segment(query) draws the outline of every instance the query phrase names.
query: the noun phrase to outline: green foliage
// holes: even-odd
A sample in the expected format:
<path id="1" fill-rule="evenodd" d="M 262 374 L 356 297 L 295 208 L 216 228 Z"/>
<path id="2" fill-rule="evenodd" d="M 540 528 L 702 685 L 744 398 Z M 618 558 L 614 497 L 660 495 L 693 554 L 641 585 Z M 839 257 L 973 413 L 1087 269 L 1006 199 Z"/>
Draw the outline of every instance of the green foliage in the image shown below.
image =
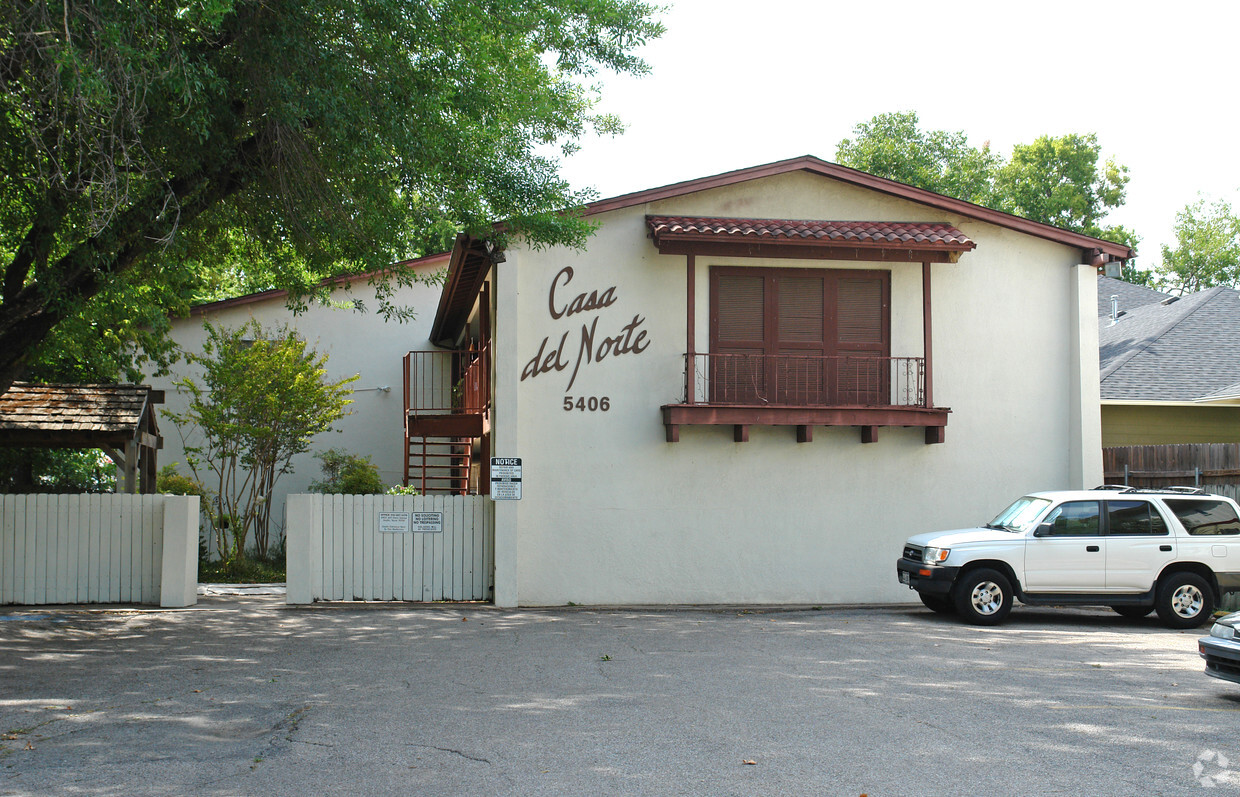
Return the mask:
<path id="1" fill-rule="evenodd" d="M 156 480 L 156 491 L 162 494 L 197 496 L 201 498 L 204 506 L 211 499 L 211 494 L 202 483 L 191 477 L 179 473 L 176 468 L 176 463 L 163 466 L 158 472 Z"/>
<path id="2" fill-rule="evenodd" d="M 320 461 L 325 479 L 309 484 L 309 492 L 353 495 L 380 494 L 384 493 L 384 486 L 379 474 L 378 467 L 374 465 L 369 457 L 355 455 L 340 449 L 333 448 L 314 454 Z"/>
<path id="3" fill-rule="evenodd" d="M 0 493 L 109 493 L 115 491 L 117 478 L 115 464 L 98 449 L 76 450 L 64 449 L 0 448 Z"/>
<path id="4" fill-rule="evenodd" d="M 1095 135 L 1070 134 L 1059 137 L 1041 136 L 1031 144 L 1015 146 L 1010 160 L 998 169 L 995 176 L 996 203 L 994 207 L 1026 218 L 1097 237 L 1119 240 L 1106 234 L 1114 229 L 1100 227 L 1102 220 L 1110 210 L 1123 205 L 1129 170 L 1110 159 L 1099 166 L 1100 148 Z"/>
<path id="5" fill-rule="evenodd" d="M 1221 200 L 1208 204 L 1203 196 L 1176 214 L 1175 232 L 1176 244 L 1174 248 L 1164 244 L 1162 248 L 1161 283 L 1163 287 L 1183 293 L 1193 292 L 1218 285 L 1235 286 L 1240 285 L 1240 222 L 1228 202 Z"/>
<path id="6" fill-rule="evenodd" d="M 163 415 L 177 425 L 194 479 L 207 485 L 211 498 L 205 513 L 219 550 L 227 561 L 244 561 L 251 532 L 260 558 L 268 554 L 271 496 L 278 478 L 292 470 L 291 458 L 307 450 L 312 436 L 328 430 L 347 411 L 349 387 L 357 376 L 329 382 L 325 372 L 326 355 L 319 355 L 289 329 L 265 330 L 254 320 L 234 330 L 205 324 L 207 336 L 200 353 L 187 355 L 188 362 L 201 368 L 201 382 L 187 377 L 175 383 L 190 396 L 186 410 L 180 414 L 165 410 Z"/>
<path id="7" fill-rule="evenodd" d="M 200 583 L 277 583 L 286 581 L 286 560 L 283 550 L 269 552 L 266 556 L 248 558 L 240 561 L 213 560 L 201 555 L 198 567 Z"/>
<path id="8" fill-rule="evenodd" d="M 415 496 L 419 494 L 417 488 L 411 485 L 393 485 L 386 490 L 385 494 L 389 495 L 404 496 Z"/>
<path id="9" fill-rule="evenodd" d="M 840 141 L 835 159 L 842 165 L 978 204 L 988 205 L 992 203 L 993 179 L 1001 158 L 991 152 L 988 141 L 979 148 L 970 146 L 963 131 L 924 131 L 919 128 L 919 116 L 914 112 L 895 112 L 878 115 L 853 127 L 853 138 Z"/>
<path id="10" fill-rule="evenodd" d="M 1135 247 L 1140 238 L 1125 228 L 1101 226 L 1108 211 L 1123 205 L 1128 177 L 1128 169 L 1112 160 L 1099 164 L 1100 148 L 1094 135 L 1042 136 L 1029 145 L 1016 145 L 1009 160 L 991 152 L 988 142 L 978 149 L 969 145 L 964 131 L 922 131 L 916 112 L 899 112 L 879 115 L 854 127 L 854 137 L 840 141 L 835 159 L 843 165 L 1051 225 Z"/>
<path id="11" fill-rule="evenodd" d="M 590 228 L 577 215 L 557 213 L 592 197 L 575 191 L 559 176 L 555 148 L 567 153 L 590 131 L 617 132 L 616 119 L 596 113 L 592 78 L 600 69 L 642 75 L 648 67 L 632 52 L 662 32 L 654 6 L 635 0 L 216 0 L 194 3 L 24 1 L 0 4 L 0 315 L 0 390 L 25 370 L 52 331 L 79 318 L 76 334 L 62 333 L 56 345 L 91 344 L 81 355 L 123 369 L 136 365 L 126 352 L 143 339 L 143 323 L 198 296 L 264 287 L 287 288 L 293 305 L 320 294 L 323 277 L 375 271 L 442 245 L 458 230 L 491 235 L 493 221 L 507 219 L 506 234 L 526 234 L 536 244 L 580 244 Z M 375 277 L 377 309 L 400 319 L 411 312 L 394 304 L 390 287 L 418 279 L 398 268 Z M 123 319 L 134 319 L 134 329 L 115 329 Z"/>

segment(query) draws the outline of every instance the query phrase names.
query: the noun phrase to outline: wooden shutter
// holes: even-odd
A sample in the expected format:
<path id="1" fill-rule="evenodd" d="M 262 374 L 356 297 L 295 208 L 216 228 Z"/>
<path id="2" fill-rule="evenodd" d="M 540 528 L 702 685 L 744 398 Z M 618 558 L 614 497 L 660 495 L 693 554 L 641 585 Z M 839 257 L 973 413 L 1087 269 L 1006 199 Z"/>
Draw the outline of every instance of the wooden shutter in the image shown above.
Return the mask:
<path id="1" fill-rule="evenodd" d="M 814 405 L 823 403 L 824 362 L 821 358 L 825 352 L 826 340 L 825 329 L 826 285 L 829 271 L 808 272 L 783 272 L 775 276 L 777 293 L 775 326 L 777 337 L 774 346 L 768 346 L 768 353 L 782 355 L 770 363 L 769 369 L 776 388 L 777 403 L 793 405 Z"/>
<path id="2" fill-rule="evenodd" d="M 842 358 L 837 361 L 836 400 L 839 404 L 883 405 L 888 403 L 889 386 L 887 353 L 889 349 L 888 317 L 886 311 L 887 281 L 880 277 L 841 275 L 837 282 L 837 326 L 834 352 Z"/>
<path id="3" fill-rule="evenodd" d="M 712 338 L 712 353 L 720 356 L 711 358 L 709 394 L 713 403 L 757 403 L 766 398 L 765 375 L 762 356 L 766 349 L 766 278 L 760 273 L 719 273 L 712 286 L 714 304 Z"/>

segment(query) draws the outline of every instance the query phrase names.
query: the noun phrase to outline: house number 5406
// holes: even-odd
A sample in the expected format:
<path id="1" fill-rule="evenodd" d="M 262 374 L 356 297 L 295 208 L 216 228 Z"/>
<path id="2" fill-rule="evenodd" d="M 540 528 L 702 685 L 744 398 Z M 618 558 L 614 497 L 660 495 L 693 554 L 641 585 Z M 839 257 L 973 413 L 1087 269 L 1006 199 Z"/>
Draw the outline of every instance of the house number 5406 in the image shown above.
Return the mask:
<path id="1" fill-rule="evenodd" d="M 593 396 L 587 397 L 580 397 L 564 396 L 563 409 L 566 411 L 571 411 L 575 409 L 581 411 L 600 411 L 607 412 L 610 408 L 610 401 L 609 397 L 597 397 Z"/>

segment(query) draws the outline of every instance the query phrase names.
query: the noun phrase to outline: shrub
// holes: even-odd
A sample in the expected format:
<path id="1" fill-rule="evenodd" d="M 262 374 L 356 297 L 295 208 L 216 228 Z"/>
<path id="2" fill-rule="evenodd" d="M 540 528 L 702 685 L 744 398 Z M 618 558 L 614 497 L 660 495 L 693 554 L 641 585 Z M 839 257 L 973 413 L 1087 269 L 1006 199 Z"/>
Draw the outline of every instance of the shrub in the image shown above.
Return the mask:
<path id="1" fill-rule="evenodd" d="M 377 467 L 372 463 L 370 458 L 355 455 L 340 449 L 329 449 L 314 455 L 320 461 L 325 480 L 312 483 L 308 489 L 312 492 L 349 495 L 382 494 L 385 490 Z"/>

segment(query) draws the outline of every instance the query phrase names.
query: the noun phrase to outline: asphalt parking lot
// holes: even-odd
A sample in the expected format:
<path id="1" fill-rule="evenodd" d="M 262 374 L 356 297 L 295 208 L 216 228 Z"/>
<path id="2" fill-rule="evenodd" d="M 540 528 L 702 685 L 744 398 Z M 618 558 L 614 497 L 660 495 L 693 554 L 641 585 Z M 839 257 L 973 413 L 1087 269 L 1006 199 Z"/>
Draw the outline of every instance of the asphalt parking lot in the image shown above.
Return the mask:
<path id="1" fill-rule="evenodd" d="M 965 626 L 914 607 L 777 610 L 502 610 L 487 606 L 284 606 L 278 596 L 210 597 L 188 610 L 0 609 L 0 795 L 198 795 L 715 795 L 1196 794 L 1240 790 L 1240 687 L 1203 676 L 1194 632 L 1163 630 L 1153 619 L 1126 621 L 1107 611 L 1017 607 L 1008 623 L 992 630 Z"/>

